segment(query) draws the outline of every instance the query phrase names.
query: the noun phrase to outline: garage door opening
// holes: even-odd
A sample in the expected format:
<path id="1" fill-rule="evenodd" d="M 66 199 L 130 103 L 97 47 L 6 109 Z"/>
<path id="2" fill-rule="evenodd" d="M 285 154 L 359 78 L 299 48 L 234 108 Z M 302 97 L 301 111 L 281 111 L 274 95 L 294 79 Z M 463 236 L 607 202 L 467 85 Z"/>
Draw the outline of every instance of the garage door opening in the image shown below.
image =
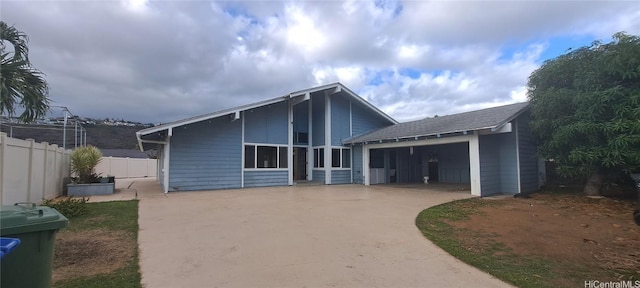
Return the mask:
<path id="1" fill-rule="evenodd" d="M 469 149 L 468 142 L 410 147 L 386 148 L 374 149 L 370 150 L 369 157 L 370 184 L 413 183 L 423 183 L 427 176 L 430 183 L 470 184 L 470 172 Z"/>

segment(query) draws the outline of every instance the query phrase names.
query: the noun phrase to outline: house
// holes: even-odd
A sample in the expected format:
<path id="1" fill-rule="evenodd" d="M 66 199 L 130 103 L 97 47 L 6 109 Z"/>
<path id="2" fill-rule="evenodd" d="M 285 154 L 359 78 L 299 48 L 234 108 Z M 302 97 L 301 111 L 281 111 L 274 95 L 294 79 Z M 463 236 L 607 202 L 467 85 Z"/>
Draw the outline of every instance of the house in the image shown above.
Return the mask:
<path id="1" fill-rule="evenodd" d="M 353 161 L 351 147 L 343 144 L 342 140 L 397 123 L 396 121 L 341 84 L 337 83 L 291 93 L 287 95 L 251 104 L 194 117 L 141 130 L 136 133 L 139 145 L 142 149 L 158 144 L 158 178 L 165 192 L 287 185 L 293 185 L 295 181 L 312 181 L 328 184 L 339 184 L 354 183 L 353 178 L 360 178 L 352 168 Z"/>
<path id="2" fill-rule="evenodd" d="M 158 179 L 165 192 L 290 185 L 300 181 L 311 181 L 326 184 L 340 184 L 357 183 L 367 185 L 386 183 L 423 182 L 427 176 L 431 182 L 469 183 L 472 194 L 480 196 L 501 193 L 524 193 L 539 189 L 544 172 L 535 153 L 535 144 L 529 132 L 529 104 L 521 103 L 452 115 L 400 123 L 375 107 L 340 83 L 335 83 L 291 93 L 277 98 L 181 120 L 141 130 L 136 133 L 140 148 L 158 148 Z"/>

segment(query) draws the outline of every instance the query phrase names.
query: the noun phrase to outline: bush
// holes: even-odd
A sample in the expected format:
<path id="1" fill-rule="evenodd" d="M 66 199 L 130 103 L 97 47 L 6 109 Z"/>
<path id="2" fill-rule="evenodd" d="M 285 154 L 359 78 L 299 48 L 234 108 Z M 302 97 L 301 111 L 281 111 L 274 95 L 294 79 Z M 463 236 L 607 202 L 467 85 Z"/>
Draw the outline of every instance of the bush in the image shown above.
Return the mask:
<path id="1" fill-rule="evenodd" d="M 86 214 L 88 212 L 88 208 L 86 204 L 89 198 L 70 198 L 63 200 L 58 201 L 52 200 L 46 200 L 43 202 L 43 206 L 47 206 L 52 208 L 56 210 L 63 215 L 68 218 L 72 218 L 78 216 Z"/>

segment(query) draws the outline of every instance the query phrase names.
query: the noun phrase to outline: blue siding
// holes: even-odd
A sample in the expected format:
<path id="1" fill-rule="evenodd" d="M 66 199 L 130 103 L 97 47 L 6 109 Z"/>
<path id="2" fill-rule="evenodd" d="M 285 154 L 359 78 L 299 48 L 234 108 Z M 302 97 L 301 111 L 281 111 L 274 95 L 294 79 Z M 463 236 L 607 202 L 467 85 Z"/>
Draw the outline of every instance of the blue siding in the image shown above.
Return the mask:
<path id="1" fill-rule="evenodd" d="M 500 194 L 501 192 L 499 150 L 499 139 L 493 135 L 479 135 L 480 165 L 481 187 L 482 195 Z"/>
<path id="2" fill-rule="evenodd" d="M 157 163 L 159 164 L 157 174 L 158 172 L 158 179 L 161 187 L 164 189 L 164 170 L 163 172 L 164 166 L 164 145 L 158 145 L 157 150 L 158 148 Z"/>
<path id="3" fill-rule="evenodd" d="M 350 149 L 352 149 L 352 154 L 353 166 L 352 164 L 353 179 L 354 183 L 363 184 L 364 184 L 363 171 L 363 150 L 361 145 L 357 145 L 359 146 L 354 146 Z"/>
<path id="4" fill-rule="evenodd" d="M 241 121 L 231 121 L 225 116 L 208 121 L 204 121 L 173 129 L 173 135 L 170 140 L 170 160 L 169 191 L 202 190 L 232 188 L 237 188 L 241 186 L 242 149 L 241 142 Z"/>
<path id="5" fill-rule="evenodd" d="M 308 110 L 309 104 L 308 100 L 304 102 L 293 106 L 293 131 L 295 137 L 295 133 L 309 133 L 309 116 L 308 118 L 309 112 Z M 298 142 L 294 136 L 294 144 L 309 144 L 307 143 L 302 143 Z"/>
<path id="6" fill-rule="evenodd" d="M 331 145 L 336 146 L 342 145 L 342 140 L 350 137 L 350 110 L 349 106 L 350 104 L 349 100 L 344 97 L 347 95 L 338 94 L 334 94 L 331 98 Z"/>
<path id="7" fill-rule="evenodd" d="M 331 173 L 331 184 L 351 184 L 351 170 L 332 170 Z"/>
<path id="8" fill-rule="evenodd" d="M 500 191 L 501 193 L 514 194 L 518 193 L 518 184 L 517 163 L 516 144 L 515 133 L 507 133 L 496 135 L 500 142 L 499 151 L 500 173 L 501 173 L 500 178 L 501 182 Z"/>
<path id="9" fill-rule="evenodd" d="M 384 127 L 389 126 L 392 124 L 382 117 L 362 104 L 357 102 L 352 102 L 352 129 L 353 135 L 359 135 L 364 133 L 369 132 L 375 129 Z"/>
<path id="10" fill-rule="evenodd" d="M 255 143 L 288 144 L 288 102 L 280 102 L 277 103 L 242 112 L 245 118 L 245 142 Z"/>
<path id="11" fill-rule="evenodd" d="M 420 151 L 422 158 L 422 176 L 429 176 L 429 159 L 433 152 L 437 155 L 438 161 L 438 182 L 449 183 L 470 183 L 469 160 L 469 154 L 468 143 L 457 143 L 442 145 L 437 145 L 422 147 Z M 414 179 L 420 181 L 422 177 L 418 179 Z"/>
<path id="12" fill-rule="evenodd" d="M 529 121 L 530 121 L 529 114 L 528 112 L 518 117 L 516 121 L 517 128 L 518 133 L 520 165 L 521 192 L 526 193 L 535 191 L 539 189 L 538 182 L 539 175 L 538 160 L 536 152 L 536 143 L 535 139 L 531 133 Z"/>
<path id="13" fill-rule="evenodd" d="M 517 160 L 516 156 L 515 133 L 509 133 L 490 135 L 481 135 L 479 140 L 480 148 L 480 157 L 481 187 L 483 196 L 500 193 L 513 194 L 517 193 Z"/>
<path id="14" fill-rule="evenodd" d="M 288 185 L 288 173 L 287 169 L 282 171 L 245 171 L 245 178 L 244 176 L 245 183 L 245 187 L 256 187 L 279 186 L 284 186 Z"/>
<path id="15" fill-rule="evenodd" d="M 324 95 L 321 94 L 315 95 L 312 94 L 311 98 L 312 104 L 312 143 L 313 146 L 317 146 L 324 145 L 325 133 L 325 106 Z"/>
<path id="16" fill-rule="evenodd" d="M 326 184 L 325 179 L 325 171 L 323 170 L 313 170 L 312 173 L 313 180 L 312 181 Z"/>

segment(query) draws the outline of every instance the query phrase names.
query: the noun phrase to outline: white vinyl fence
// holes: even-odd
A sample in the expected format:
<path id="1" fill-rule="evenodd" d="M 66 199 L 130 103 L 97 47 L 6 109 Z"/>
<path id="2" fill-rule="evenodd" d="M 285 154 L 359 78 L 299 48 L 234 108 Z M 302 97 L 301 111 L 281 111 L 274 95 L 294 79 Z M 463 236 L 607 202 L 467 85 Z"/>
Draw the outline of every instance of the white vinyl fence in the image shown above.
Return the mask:
<path id="1" fill-rule="evenodd" d="M 157 159 L 151 159 L 127 158 L 113 157 L 102 157 L 100 162 L 96 168 L 96 173 L 102 176 L 114 176 L 117 178 L 129 178 L 152 177 L 156 177 L 157 167 Z"/>
<path id="2" fill-rule="evenodd" d="M 46 142 L 38 143 L 31 139 L 23 140 L 9 137 L 4 133 L 0 133 L 0 205 L 12 205 L 19 202 L 31 202 L 39 204 L 45 199 L 52 199 L 62 194 L 64 177 L 69 177 L 70 165 L 69 157 L 71 152 L 55 145 L 50 145 Z"/>

